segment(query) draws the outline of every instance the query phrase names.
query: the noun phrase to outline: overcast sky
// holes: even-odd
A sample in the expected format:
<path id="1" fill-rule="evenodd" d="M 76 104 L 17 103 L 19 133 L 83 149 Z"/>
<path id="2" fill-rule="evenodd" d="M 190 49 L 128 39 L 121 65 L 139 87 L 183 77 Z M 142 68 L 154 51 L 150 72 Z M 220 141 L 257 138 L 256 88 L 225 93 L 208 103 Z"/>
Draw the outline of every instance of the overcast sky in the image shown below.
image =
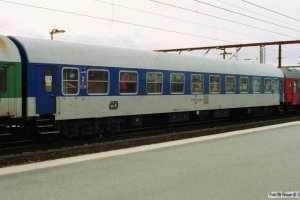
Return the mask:
<path id="1" fill-rule="evenodd" d="M 197 1 L 192 0 L 62 0 L 0 0 L 0 19 L 1 35 L 14 35 L 50 39 L 50 31 L 55 28 L 66 30 L 64 34 L 54 36 L 56 40 L 124 47 L 147 50 L 217 45 L 243 43 L 262 42 L 300 39 L 300 0 L 294 0 L 241 0 L 201 0 Z M 300 45 L 290 45 L 283 48 L 284 64 L 290 65 L 300 63 Z M 258 57 L 258 48 L 246 48 L 241 51 L 238 57 L 241 60 L 255 61 Z M 267 62 L 272 64 L 276 63 L 277 56 L 276 47 L 267 47 Z M 220 57 L 219 51 L 213 51 L 209 56 Z M 277 14 L 258 7 L 253 4 L 278 12 Z M 195 53 L 202 56 L 204 52 Z M 18 5 L 14 3 L 19 3 L 27 5 Z"/>

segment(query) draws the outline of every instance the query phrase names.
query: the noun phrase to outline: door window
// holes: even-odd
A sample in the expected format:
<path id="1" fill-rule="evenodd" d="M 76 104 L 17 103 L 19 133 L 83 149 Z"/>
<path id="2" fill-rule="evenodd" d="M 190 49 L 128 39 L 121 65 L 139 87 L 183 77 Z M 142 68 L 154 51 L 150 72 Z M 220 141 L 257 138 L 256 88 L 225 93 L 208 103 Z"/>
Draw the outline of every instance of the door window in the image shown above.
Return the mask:
<path id="1" fill-rule="evenodd" d="M 279 93 L 279 79 L 274 79 L 274 83 L 273 87 L 274 89 L 273 88 L 274 93 Z"/>
<path id="2" fill-rule="evenodd" d="M 0 92 L 5 92 L 6 88 L 6 71 L 4 67 L 0 67 Z"/>
<path id="3" fill-rule="evenodd" d="M 53 70 L 50 68 L 46 68 L 44 72 L 45 82 L 44 86 L 46 92 L 52 92 L 53 90 Z"/>

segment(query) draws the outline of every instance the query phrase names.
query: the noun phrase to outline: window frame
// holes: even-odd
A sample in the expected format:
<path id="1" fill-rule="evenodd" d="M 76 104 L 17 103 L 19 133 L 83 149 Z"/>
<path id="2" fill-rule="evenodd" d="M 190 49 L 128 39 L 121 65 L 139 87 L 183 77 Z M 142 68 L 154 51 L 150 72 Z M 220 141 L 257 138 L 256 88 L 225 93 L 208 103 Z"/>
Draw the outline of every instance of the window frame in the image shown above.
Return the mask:
<path id="1" fill-rule="evenodd" d="M 240 81 L 239 84 L 239 91 L 241 94 L 245 94 L 249 93 L 249 88 L 250 90 L 249 85 L 249 77 L 247 76 L 240 76 L 239 81 Z M 241 85 L 242 87 L 241 81 L 242 83 L 241 79 L 243 78 L 246 78 L 247 80 L 247 91 L 241 91 Z M 244 83 L 243 85 L 245 85 Z"/>
<path id="2" fill-rule="evenodd" d="M 232 94 L 236 93 L 236 77 L 232 75 L 228 75 L 230 76 L 225 76 L 225 93 L 228 94 Z M 233 78 L 234 80 L 234 86 L 233 84 L 234 88 L 233 86 L 234 90 L 235 91 L 231 91 L 229 92 L 227 91 L 227 87 L 228 83 L 227 82 L 227 78 Z"/>
<path id="3" fill-rule="evenodd" d="M 170 73 L 170 94 L 185 94 L 185 74 L 183 73 L 173 72 L 175 73 Z M 172 84 L 176 83 L 179 84 L 182 82 L 172 82 L 172 75 L 175 75 L 173 74 L 178 74 L 183 75 L 183 91 L 181 92 L 172 92 Z"/>
<path id="4" fill-rule="evenodd" d="M 119 84 L 118 82 L 119 94 L 122 95 L 137 95 L 139 90 L 139 75 L 138 71 L 130 70 L 120 70 L 119 73 Z M 137 86 L 136 87 L 136 92 L 134 93 L 127 93 L 121 92 L 120 84 L 121 82 L 121 73 L 125 73 L 123 72 L 128 73 L 136 73 L 137 76 L 135 77 L 137 78 L 136 81 Z M 127 83 L 131 83 L 133 82 L 127 81 L 125 82 Z"/>
<path id="5" fill-rule="evenodd" d="M 273 78 L 272 82 L 273 84 L 274 83 L 273 85 L 272 83 L 273 86 L 273 93 L 275 94 L 279 94 L 280 92 L 280 85 L 279 80 L 280 82 L 279 78 Z M 277 81 L 277 90 L 275 93 L 275 85 L 275 81 Z"/>
<path id="6" fill-rule="evenodd" d="M 146 94 L 152 95 L 153 94 L 163 94 L 163 84 L 164 76 L 162 72 L 155 72 L 149 71 L 151 72 L 147 72 L 146 75 Z M 148 92 L 148 83 L 151 84 L 151 83 L 153 84 L 157 84 L 161 83 L 161 92 Z M 151 74 L 158 74 L 162 75 L 162 79 L 161 82 L 148 82 L 148 75 Z"/>
<path id="7" fill-rule="evenodd" d="M 264 93 L 268 94 L 272 93 L 272 78 L 265 78 L 264 81 Z M 266 92 L 266 84 L 267 86 L 266 81 L 269 80 L 270 82 L 269 86 L 270 84 L 270 91 Z"/>
<path id="8" fill-rule="evenodd" d="M 80 69 L 76 67 L 63 67 L 61 71 L 62 76 L 61 77 L 61 90 L 63 95 L 66 96 L 78 96 L 80 92 Z M 78 89 L 77 93 L 72 94 L 68 94 L 64 93 L 64 81 L 67 81 L 65 80 L 64 79 L 64 73 L 63 73 L 65 69 L 68 69 L 77 70 L 78 78 L 77 82 L 78 80 Z"/>
<path id="9" fill-rule="evenodd" d="M 252 89 L 254 94 L 260 94 L 262 91 L 262 78 L 260 77 L 253 77 L 252 80 Z M 259 86 L 259 91 L 258 92 L 253 89 L 256 87 L 253 87 L 257 85 L 254 85 L 254 79 L 258 79 L 260 83 L 259 85 L 260 87 Z"/>
<path id="10" fill-rule="evenodd" d="M 86 89 L 87 94 L 92 96 L 95 95 L 108 95 L 110 91 L 110 71 L 106 69 L 88 69 L 87 72 L 87 91 Z M 94 71 L 107 72 L 108 75 L 106 76 L 108 77 L 107 81 L 99 81 L 99 80 L 97 81 L 93 80 L 94 82 L 98 82 L 99 84 L 99 82 L 103 83 L 107 82 L 107 92 L 105 93 L 90 93 L 88 89 L 89 87 L 89 73 L 90 71 Z"/>
<path id="11" fill-rule="evenodd" d="M 219 75 L 209 75 L 209 94 L 220 94 L 221 92 L 221 76 Z M 211 84 L 214 84 L 212 83 L 211 82 L 211 77 L 218 77 L 219 79 L 219 85 L 218 83 L 219 87 L 219 91 L 217 92 L 211 91 Z"/>
<path id="12" fill-rule="evenodd" d="M 205 87 L 204 82 L 204 75 L 199 73 L 197 74 L 193 73 L 195 74 L 191 74 L 190 77 L 191 82 L 190 80 L 191 84 L 190 82 L 190 88 L 191 94 L 203 94 L 204 92 L 204 85 Z M 193 84 L 196 84 L 194 83 L 193 83 L 193 79 L 192 77 L 194 76 L 198 76 L 202 77 L 202 83 L 197 83 L 202 85 L 202 91 L 198 92 L 193 92 Z"/>
<path id="13" fill-rule="evenodd" d="M 0 71 L 2 69 L 4 73 L 4 82 L 3 80 L 4 86 L 2 91 L 0 87 L 0 93 L 5 93 L 7 90 L 7 81 L 6 83 L 7 79 L 7 70 L 5 66 L 0 66 Z"/>

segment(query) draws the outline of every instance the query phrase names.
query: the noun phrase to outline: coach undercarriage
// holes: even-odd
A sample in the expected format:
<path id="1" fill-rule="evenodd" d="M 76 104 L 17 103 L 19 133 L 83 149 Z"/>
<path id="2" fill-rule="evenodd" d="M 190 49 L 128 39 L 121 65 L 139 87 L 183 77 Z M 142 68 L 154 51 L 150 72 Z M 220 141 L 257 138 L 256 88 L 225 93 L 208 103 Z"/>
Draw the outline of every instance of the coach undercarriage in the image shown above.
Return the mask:
<path id="1" fill-rule="evenodd" d="M 269 106 L 271 107 L 240 108 L 236 109 L 225 109 L 202 111 L 179 112 L 173 113 L 156 114 L 146 115 L 138 115 L 118 117 L 81 119 L 67 120 L 55 120 L 54 115 L 48 115 L 37 118 L 31 118 L 26 120 L 25 122 L 20 119 L 1 118 L 0 122 L 0 134 L 1 138 L 10 138 L 10 140 L 16 140 L 28 138 L 51 138 L 56 137 L 75 138 L 81 136 L 97 136 L 104 137 L 111 134 L 121 133 L 122 131 L 161 126 L 167 124 L 174 124 L 190 122 L 205 122 L 210 120 L 237 119 L 259 118 L 266 117 L 299 111 L 299 107 Z"/>
<path id="2" fill-rule="evenodd" d="M 224 109 L 207 111 L 198 111 L 182 112 L 158 114 L 139 115 L 102 118 L 79 119 L 54 121 L 54 119 L 50 117 L 36 120 L 36 129 L 38 134 L 43 135 L 60 134 L 68 138 L 72 138 L 80 136 L 90 136 L 88 135 L 104 136 L 117 133 L 126 130 L 131 130 L 170 124 L 201 121 L 214 120 L 254 117 L 254 118 L 271 116 L 277 113 L 277 107 L 259 107 L 257 108 Z"/>

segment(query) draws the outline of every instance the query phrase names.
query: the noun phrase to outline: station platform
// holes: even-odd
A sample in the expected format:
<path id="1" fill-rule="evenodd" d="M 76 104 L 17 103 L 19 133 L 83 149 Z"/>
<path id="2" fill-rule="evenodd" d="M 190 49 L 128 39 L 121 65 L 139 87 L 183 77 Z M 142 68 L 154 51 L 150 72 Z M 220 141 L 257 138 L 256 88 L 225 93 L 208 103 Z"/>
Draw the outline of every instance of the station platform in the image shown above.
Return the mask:
<path id="1" fill-rule="evenodd" d="M 136 199 L 147 200 L 180 200 L 187 199 L 191 200 L 208 199 L 265 199 L 272 198 L 273 192 L 300 192 L 300 158 L 300 122 L 293 122 L 284 124 L 252 129 L 165 143 L 109 152 L 26 165 L 0 169 L 0 199 L 15 200 L 53 199 L 58 200 L 102 200 L 132 200 Z"/>

